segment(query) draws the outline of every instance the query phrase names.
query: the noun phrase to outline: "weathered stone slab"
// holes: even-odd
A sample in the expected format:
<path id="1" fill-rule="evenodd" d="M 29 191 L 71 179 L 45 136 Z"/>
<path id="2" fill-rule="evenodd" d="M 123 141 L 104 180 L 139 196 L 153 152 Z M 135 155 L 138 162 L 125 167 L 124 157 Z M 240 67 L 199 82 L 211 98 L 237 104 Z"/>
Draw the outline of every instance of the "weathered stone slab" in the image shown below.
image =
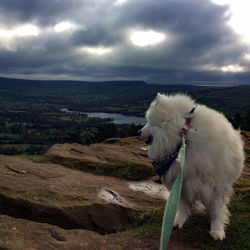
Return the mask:
<path id="1" fill-rule="evenodd" d="M 133 221 L 134 215 L 140 211 L 164 206 L 165 202 L 162 197 L 155 197 L 148 195 L 140 190 L 131 189 L 131 182 L 107 176 L 99 176 L 75 170 L 69 169 L 59 165 L 36 163 L 26 159 L 17 158 L 4 156 L 0 156 L 0 213 L 9 215 L 14 217 L 23 218 L 39 222 L 44 222 L 62 227 L 67 229 L 80 228 L 106 233 L 115 232 L 129 227 Z M 149 181 L 144 183 L 151 188 L 148 182 L 161 188 L 161 185 Z"/>
<path id="2" fill-rule="evenodd" d="M 111 234 L 101 235 L 95 232 L 81 229 L 67 230 L 51 225 L 45 223 L 41 223 L 15 218 L 0 214 L 0 249 L 3 250 L 77 250 L 143 250 L 159 250 L 159 239 L 146 239 L 142 237 L 135 237 L 124 234 Z M 174 250 L 193 250 L 182 243 L 179 243 L 171 240 L 167 249 Z"/>
<path id="3" fill-rule="evenodd" d="M 20 219 L 13 218 L 5 215 L 0 215 L 0 249 L 19 250 L 46 250 L 58 249 L 65 250 L 82 249 L 101 250 L 114 249 L 119 250 L 126 249 L 158 249 L 158 240 L 153 239 L 149 240 L 138 237 L 133 237 L 126 235 L 119 234 L 101 235 L 92 231 L 82 230 L 65 230 L 56 226 Z"/>
<path id="4" fill-rule="evenodd" d="M 112 139 L 108 140 L 104 143 L 93 144 L 89 146 L 80 145 L 75 143 L 71 144 L 66 143 L 62 144 L 55 144 L 48 150 L 47 155 L 53 155 L 66 158 L 70 158 L 87 161 L 99 163 L 109 163 L 126 162 L 139 163 L 143 164 L 150 165 L 147 154 L 147 150 L 142 150 L 144 143 L 136 138 L 125 138 L 121 139 L 117 138 Z"/>

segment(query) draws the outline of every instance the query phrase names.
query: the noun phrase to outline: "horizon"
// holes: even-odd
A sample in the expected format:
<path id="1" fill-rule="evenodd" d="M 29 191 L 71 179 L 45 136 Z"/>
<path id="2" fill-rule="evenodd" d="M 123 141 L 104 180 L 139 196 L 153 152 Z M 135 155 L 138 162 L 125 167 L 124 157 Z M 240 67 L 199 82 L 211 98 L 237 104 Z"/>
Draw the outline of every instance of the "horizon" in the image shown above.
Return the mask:
<path id="1" fill-rule="evenodd" d="M 238 83 L 230 84 L 224 83 L 216 84 L 200 83 L 199 82 L 195 83 L 190 83 L 184 84 L 186 83 L 173 84 L 169 84 L 151 83 L 141 80 L 114 80 L 94 81 L 77 80 L 69 79 L 34 79 L 16 78 L 1 76 L 0 74 L 0 84 L 2 79 L 9 80 L 23 81 L 46 82 L 65 82 L 84 83 L 102 84 L 109 83 L 119 83 L 138 84 L 142 84 L 160 86 L 186 86 L 205 87 L 226 88 L 244 86 L 250 86 L 250 82 L 249 84 L 242 84 Z"/>
<path id="2" fill-rule="evenodd" d="M 193 85 L 250 85 L 250 35 L 248 25 L 250 18 L 246 10 L 250 8 L 250 3 L 243 0 L 234 1 L 230 0 L 161 0 L 157 1 L 151 0 L 140 1 L 136 0 L 60 0 L 60 4 L 54 0 L 49 1 L 39 0 L 2 0 L 0 4 L 1 23 L 0 28 L 0 75 L 7 78 L 12 78 L 32 80 L 87 81 L 91 82 L 112 81 L 144 81 L 149 84 L 170 85 L 182 84 Z"/>

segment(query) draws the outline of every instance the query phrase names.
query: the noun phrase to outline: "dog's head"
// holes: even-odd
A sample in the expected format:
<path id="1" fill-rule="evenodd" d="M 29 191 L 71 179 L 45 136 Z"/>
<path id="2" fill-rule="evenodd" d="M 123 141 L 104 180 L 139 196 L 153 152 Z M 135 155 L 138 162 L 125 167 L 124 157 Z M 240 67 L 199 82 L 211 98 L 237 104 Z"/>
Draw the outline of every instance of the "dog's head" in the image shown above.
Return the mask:
<path id="1" fill-rule="evenodd" d="M 183 127 L 185 123 L 185 119 L 190 117 L 189 112 L 194 105 L 194 101 L 189 97 L 185 95 L 173 95 L 167 96 L 163 94 L 158 93 L 155 100 L 151 104 L 149 108 L 146 113 L 147 124 L 143 127 L 140 134 L 140 138 L 145 140 L 148 145 L 148 149 L 149 157 L 155 159 L 159 159 L 163 157 L 173 151 L 180 140 L 179 132 Z"/>

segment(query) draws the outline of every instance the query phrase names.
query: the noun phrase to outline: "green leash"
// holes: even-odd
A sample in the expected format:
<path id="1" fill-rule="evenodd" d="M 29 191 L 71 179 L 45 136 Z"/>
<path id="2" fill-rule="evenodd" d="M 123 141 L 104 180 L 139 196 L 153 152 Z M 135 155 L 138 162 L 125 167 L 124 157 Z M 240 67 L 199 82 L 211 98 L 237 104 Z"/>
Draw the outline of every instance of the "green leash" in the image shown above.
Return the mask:
<path id="1" fill-rule="evenodd" d="M 171 235 L 172 230 L 174 221 L 176 215 L 177 209 L 179 202 L 181 193 L 182 185 L 183 172 L 183 168 L 185 161 L 185 149 L 186 145 L 185 144 L 185 139 L 183 135 L 182 138 L 183 143 L 178 155 L 178 159 L 180 163 L 180 166 L 177 177 L 171 190 L 166 204 L 162 225 L 161 237 L 160 246 L 160 250 L 166 250 L 169 239 Z"/>

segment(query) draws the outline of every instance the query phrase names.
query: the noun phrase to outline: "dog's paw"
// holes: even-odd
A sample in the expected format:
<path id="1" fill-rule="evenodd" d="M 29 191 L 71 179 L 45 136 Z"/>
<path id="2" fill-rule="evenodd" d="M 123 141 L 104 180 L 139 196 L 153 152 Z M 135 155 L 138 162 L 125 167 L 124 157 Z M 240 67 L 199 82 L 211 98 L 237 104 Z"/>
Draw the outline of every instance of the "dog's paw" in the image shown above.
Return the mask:
<path id="1" fill-rule="evenodd" d="M 183 227 L 184 221 L 182 223 L 179 219 L 178 221 L 178 218 L 175 218 L 173 226 L 176 227 L 178 227 L 180 229 Z"/>
<path id="2" fill-rule="evenodd" d="M 210 234 L 213 238 L 215 240 L 221 240 L 222 241 L 225 237 L 225 231 L 223 230 L 218 230 L 216 231 L 212 230 L 211 229 Z"/>
<path id="3" fill-rule="evenodd" d="M 177 212 L 174 222 L 174 227 L 177 227 L 177 225 L 179 229 L 181 229 L 188 218 L 188 213 L 185 213 Z"/>

